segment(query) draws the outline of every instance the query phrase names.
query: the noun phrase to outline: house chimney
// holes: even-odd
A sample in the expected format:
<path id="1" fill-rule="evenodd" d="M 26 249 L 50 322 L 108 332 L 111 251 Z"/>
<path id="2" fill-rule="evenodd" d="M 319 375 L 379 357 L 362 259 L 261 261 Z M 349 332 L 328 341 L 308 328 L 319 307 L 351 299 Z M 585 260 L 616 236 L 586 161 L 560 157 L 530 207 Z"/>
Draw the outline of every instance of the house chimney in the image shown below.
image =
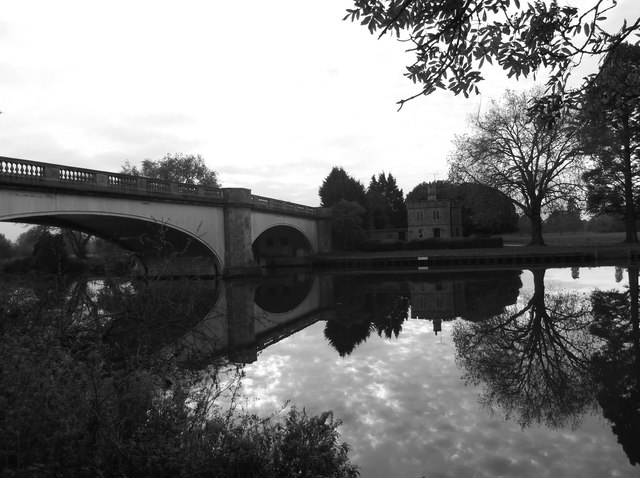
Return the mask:
<path id="1" fill-rule="evenodd" d="M 435 201 L 437 200 L 436 191 L 436 183 L 432 183 L 427 185 L 427 200 L 430 201 Z"/>

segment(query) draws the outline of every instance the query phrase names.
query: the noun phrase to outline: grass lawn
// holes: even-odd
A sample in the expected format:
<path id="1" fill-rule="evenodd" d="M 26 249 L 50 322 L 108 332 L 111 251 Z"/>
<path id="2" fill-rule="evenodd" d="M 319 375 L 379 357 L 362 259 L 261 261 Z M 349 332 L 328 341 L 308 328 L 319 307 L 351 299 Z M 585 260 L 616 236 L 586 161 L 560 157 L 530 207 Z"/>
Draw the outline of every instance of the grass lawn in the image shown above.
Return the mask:
<path id="1" fill-rule="evenodd" d="M 581 233 L 567 233 L 563 234 L 555 233 L 543 233 L 544 240 L 547 245 L 556 245 L 560 246 L 575 245 L 619 244 L 624 242 L 625 232 L 601 233 L 583 232 Z M 530 240 L 530 235 L 516 234 L 503 234 L 504 246 L 524 245 L 528 244 Z"/>

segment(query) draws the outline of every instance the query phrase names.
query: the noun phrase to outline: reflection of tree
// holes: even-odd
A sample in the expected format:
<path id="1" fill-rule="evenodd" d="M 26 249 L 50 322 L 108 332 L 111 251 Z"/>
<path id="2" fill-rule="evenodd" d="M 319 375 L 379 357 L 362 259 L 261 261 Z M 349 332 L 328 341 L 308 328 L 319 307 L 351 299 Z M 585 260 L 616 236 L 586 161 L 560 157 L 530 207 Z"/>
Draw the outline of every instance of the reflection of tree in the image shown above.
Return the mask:
<path id="1" fill-rule="evenodd" d="M 593 403 L 593 384 L 587 373 L 593 340 L 587 332 L 588 310 L 581 296 L 568 293 L 557 293 L 545 295 L 544 270 L 533 270 L 534 293 L 522 306 L 511 307 L 505 312 L 480 322 L 459 324 L 454 330 L 454 340 L 457 351 L 456 361 L 466 370 L 466 379 L 473 384 L 485 383 L 485 389 L 480 401 L 489 408 L 500 407 L 508 418 L 515 417 L 524 428 L 533 423 L 543 423 L 552 427 L 561 427 L 570 423 L 575 427 L 581 416 Z"/>
<path id="2" fill-rule="evenodd" d="M 342 357 L 351 354 L 359 344 L 365 342 L 372 332 L 389 339 L 400 334 L 403 322 L 408 318 L 409 299 L 407 295 L 398 290 L 376 290 L 360 278 L 336 277 L 335 290 L 337 307 L 336 314 L 336 320 L 329 320 L 326 324 L 324 333 L 326 338 Z"/>
<path id="3" fill-rule="evenodd" d="M 217 299 L 216 284 L 205 280 L 190 280 L 157 281 L 148 283 L 139 282 L 125 285 L 106 282 L 99 295 L 98 304 L 112 318 L 108 329 L 104 331 L 104 339 L 112 343 L 117 343 L 128 348 L 148 347 L 152 350 L 157 350 L 180 337 L 201 321 L 214 306 Z"/>
<path id="4" fill-rule="evenodd" d="M 609 291 L 594 291 L 591 296 L 594 321 L 591 328 L 592 333 L 602 338 L 606 342 L 600 351 L 593 356 L 593 374 L 599 386 L 597 397 L 605 417 L 613 423 L 612 428 L 629 459 L 632 465 L 640 464 L 640 338 L 638 312 L 638 268 L 629 268 L 629 290 L 625 292 Z"/>
<path id="5" fill-rule="evenodd" d="M 522 270 L 508 270 L 504 271 L 483 271 L 480 277 L 465 277 L 465 299 L 466 309 L 462 316 L 465 319 L 474 321 L 502 313 L 507 305 L 515 304 L 519 295 L 522 284 L 521 278 Z"/>

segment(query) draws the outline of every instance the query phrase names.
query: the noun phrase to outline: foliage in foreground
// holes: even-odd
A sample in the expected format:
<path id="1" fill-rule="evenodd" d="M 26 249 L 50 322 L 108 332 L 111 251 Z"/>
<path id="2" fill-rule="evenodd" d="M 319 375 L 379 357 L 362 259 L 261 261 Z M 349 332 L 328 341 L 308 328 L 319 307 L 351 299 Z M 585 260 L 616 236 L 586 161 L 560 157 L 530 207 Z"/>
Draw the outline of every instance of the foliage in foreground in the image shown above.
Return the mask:
<path id="1" fill-rule="evenodd" d="M 408 50 L 415 58 L 405 74 L 414 83 L 421 84 L 421 89 L 413 96 L 399 101 L 400 108 L 405 102 L 421 95 L 427 95 L 439 88 L 466 95 L 479 92 L 478 85 L 483 79 L 482 69 L 485 62 L 499 66 L 511 78 L 529 77 L 546 68 L 549 73 L 548 84 L 553 92 L 541 106 L 544 111 L 561 104 L 561 97 L 571 97 L 566 86 L 573 67 L 585 57 L 598 57 L 616 48 L 640 28 L 640 18 L 625 23 L 616 31 L 605 31 L 605 25 L 608 15 L 623 7 L 614 0 L 596 0 L 567 3 L 555 1 L 485 0 L 449 1 L 434 2 L 427 0 L 353 0 L 353 8 L 347 9 L 347 19 L 361 23 L 371 32 L 381 36 L 389 34 L 410 45 Z M 587 84 L 594 80 L 594 74 L 584 79 Z"/>
<path id="2" fill-rule="evenodd" d="M 2 476 L 115 476 L 276 477 L 299 476 L 352 477 L 359 473 L 347 458 L 348 446 L 338 441 L 339 422 L 329 411 L 314 417 L 291 407 L 282 420 L 276 416 L 262 418 L 220 405 L 221 384 L 217 366 L 203 379 L 203 373 L 188 371 L 141 348 L 134 350 L 102 340 L 109 321 L 91 323 L 84 318 L 72 320 L 66 304 L 50 297 L 61 297 L 60 289 L 54 294 L 33 293 L 24 287 L 4 287 L 0 293 L 0 406 L 0 468 Z M 242 371 L 236 370 L 235 387 Z"/>

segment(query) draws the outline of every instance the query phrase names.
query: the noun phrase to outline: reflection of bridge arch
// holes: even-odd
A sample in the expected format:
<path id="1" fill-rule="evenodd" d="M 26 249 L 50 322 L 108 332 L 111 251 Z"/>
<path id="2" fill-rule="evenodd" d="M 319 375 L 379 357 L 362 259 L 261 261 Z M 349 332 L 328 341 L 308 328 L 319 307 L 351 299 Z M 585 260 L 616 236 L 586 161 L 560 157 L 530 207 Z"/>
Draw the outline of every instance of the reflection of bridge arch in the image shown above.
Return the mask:
<path id="1" fill-rule="evenodd" d="M 311 276 L 307 275 L 290 274 L 288 275 L 279 275 L 271 277 L 269 281 L 263 281 L 257 288 L 255 292 L 254 302 L 257 307 L 266 314 L 281 314 L 295 311 L 298 307 L 303 306 L 305 300 L 309 297 L 313 281 Z"/>
<path id="2" fill-rule="evenodd" d="M 183 351 L 198 351 L 198 360 L 205 360 L 209 357 L 221 354 L 228 354 L 234 361 L 249 362 L 256 360 L 257 352 L 320 320 L 326 320 L 334 307 L 333 294 L 333 280 L 328 276 L 315 276 L 302 281 L 300 291 L 307 290 L 303 298 L 296 294 L 296 299 L 290 302 L 295 308 L 272 313 L 267 312 L 254 302 L 256 291 L 261 287 L 266 290 L 273 277 L 264 278 L 268 282 L 231 281 L 223 281 L 224 291 L 215 308 L 196 326 L 166 351 L 185 359 L 189 358 Z"/>
<path id="3" fill-rule="evenodd" d="M 221 269 L 220 255 L 200 237 L 183 227 L 131 214 L 116 214 L 98 211 L 90 213 L 75 211 L 56 211 L 58 212 L 36 213 L 8 216 L 7 220 L 32 224 L 45 225 L 71 229 L 87 233 L 117 244 L 127 250 L 135 253 L 145 266 L 161 270 L 163 261 L 167 261 L 187 263 L 197 257 L 199 270 L 210 270 L 212 275 L 217 275 Z"/>

